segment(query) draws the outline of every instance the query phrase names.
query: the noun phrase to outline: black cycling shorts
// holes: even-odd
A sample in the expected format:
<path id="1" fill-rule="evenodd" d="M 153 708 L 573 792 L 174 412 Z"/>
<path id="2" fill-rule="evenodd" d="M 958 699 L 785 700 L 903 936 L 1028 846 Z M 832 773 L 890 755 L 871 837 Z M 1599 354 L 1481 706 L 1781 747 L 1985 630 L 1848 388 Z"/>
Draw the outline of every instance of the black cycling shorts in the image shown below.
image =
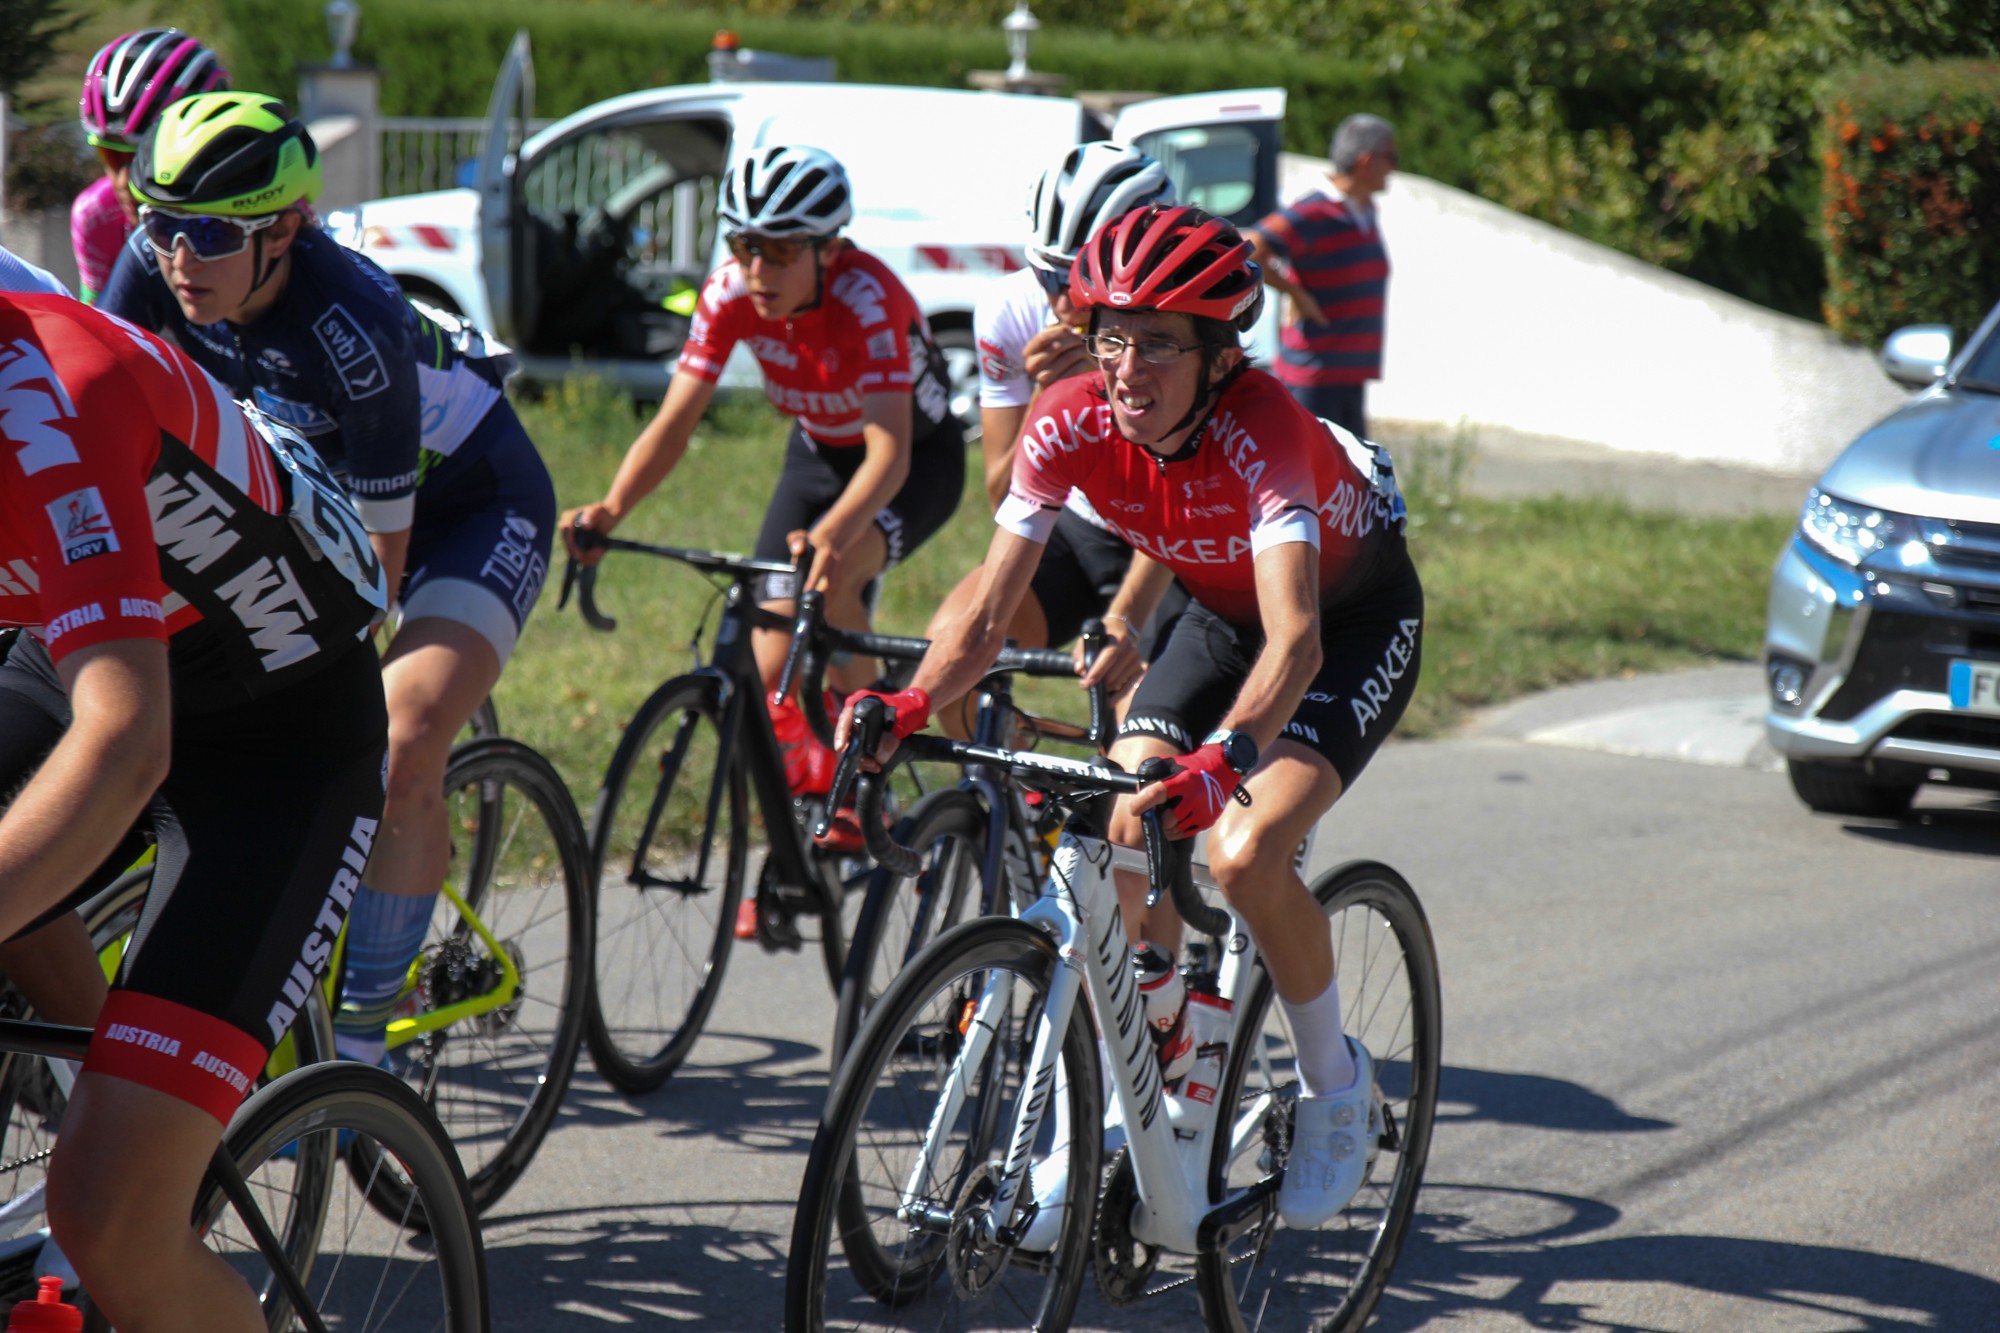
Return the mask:
<path id="1" fill-rule="evenodd" d="M 874 518 L 889 550 L 885 570 L 903 561 L 945 525 L 963 497 L 966 447 L 960 422 L 948 414 L 942 422 L 912 443 L 910 472 L 903 487 Z M 788 439 L 785 458 L 754 552 L 757 559 L 789 561 L 788 533 L 809 529 L 833 506 L 865 459 L 865 446 L 814 446 L 795 419 Z M 791 600 L 794 594 L 792 575 L 765 575 L 757 592 L 760 602 Z"/>
<path id="2" fill-rule="evenodd" d="M 85 1067 L 164 1091 L 227 1121 L 326 966 L 375 836 L 384 798 L 387 724 L 379 667 L 372 645 L 359 642 L 314 676 L 278 693 L 204 716 L 174 718 L 170 773 L 146 815 L 157 841 L 156 872 L 135 933 L 94 1036 Z M 69 705 L 44 649 L 24 634 L 0 669 L 0 787 L 11 800 L 69 724 Z M 75 907 L 129 862 L 143 841 L 134 833 L 99 873 L 41 922 Z"/>
<path id="3" fill-rule="evenodd" d="M 1282 735 L 1323 755 L 1341 777 L 1343 790 L 1351 786 L 1406 710 L 1419 674 L 1423 594 L 1417 573 L 1400 541 L 1378 557 L 1378 566 L 1359 591 L 1320 611 L 1323 663 Z M 1194 600 L 1168 633 L 1137 690 L 1119 736 L 1157 735 L 1188 752 L 1217 727 L 1237 697 L 1264 641 L 1260 629 L 1233 624 Z"/>

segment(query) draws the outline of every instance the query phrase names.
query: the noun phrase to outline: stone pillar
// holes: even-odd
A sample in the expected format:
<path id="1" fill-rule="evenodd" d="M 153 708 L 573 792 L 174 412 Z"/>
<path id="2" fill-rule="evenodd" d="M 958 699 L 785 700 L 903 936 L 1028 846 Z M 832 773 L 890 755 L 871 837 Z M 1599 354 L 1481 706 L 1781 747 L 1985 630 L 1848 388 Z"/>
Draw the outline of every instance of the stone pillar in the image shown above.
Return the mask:
<path id="1" fill-rule="evenodd" d="M 322 154 L 325 185 L 316 207 L 321 213 L 381 196 L 381 118 L 379 108 L 380 70 L 370 65 L 326 63 L 299 66 L 300 113 Z"/>

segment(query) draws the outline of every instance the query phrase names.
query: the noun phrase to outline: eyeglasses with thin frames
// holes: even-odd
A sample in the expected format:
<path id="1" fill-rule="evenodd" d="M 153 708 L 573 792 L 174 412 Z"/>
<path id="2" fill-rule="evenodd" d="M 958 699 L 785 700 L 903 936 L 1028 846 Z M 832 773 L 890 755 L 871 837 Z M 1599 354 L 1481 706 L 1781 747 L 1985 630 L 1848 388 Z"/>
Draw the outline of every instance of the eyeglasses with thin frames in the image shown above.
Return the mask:
<path id="1" fill-rule="evenodd" d="M 1092 334 L 1084 339 L 1086 351 L 1099 362 L 1114 363 L 1122 359 L 1128 348 L 1136 350 L 1140 361 L 1156 365 L 1170 364 L 1185 353 L 1199 350 L 1199 344 L 1184 346 L 1161 339 L 1150 339 L 1134 341 L 1112 334 Z"/>

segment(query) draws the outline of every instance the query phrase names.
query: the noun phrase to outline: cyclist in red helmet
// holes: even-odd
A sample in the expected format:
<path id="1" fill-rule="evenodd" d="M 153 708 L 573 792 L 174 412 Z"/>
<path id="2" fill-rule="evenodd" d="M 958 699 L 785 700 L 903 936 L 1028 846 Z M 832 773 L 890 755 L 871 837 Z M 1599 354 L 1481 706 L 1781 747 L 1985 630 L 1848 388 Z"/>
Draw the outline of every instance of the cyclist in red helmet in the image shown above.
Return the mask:
<path id="1" fill-rule="evenodd" d="M 1030 409 L 975 604 L 936 639 L 909 689 L 890 696 L 899 736 L 925 725 L 931 695 L 952 698 L 970 688 L 994 658 L 1072 486 L 1133 549 L 1170 568 L 1193 597 L 1139 685 L 1110 756 L 1128 771 L 1151 756 L 1176 756 L 1180 772 L 1121 804 L 1110 831 L 1119 845 L 1140 845 L 1140 811 L 1165 804 L 1169 835 L 1185 838 L 1213 825 L 1208 851 L 1215 878 L 1253 932 L 1295 1034 L 1301 1095 L 1279 1211 L 1291 1226 L 1318 1226 L 1342 1210 L 1364 1177 L 1378 1108 L 1370 1053 L 1343 1035 L 1329 931 L 1292 861 L 1296 848 L 1359 774 L 1406 708 L 1418 673 L 1423 592 L 1404 544 L 1404 507 L 1386 453 L 1306 413 L 1273 376 L 1248 366 L 1239 340 L 1257 316 L 1263 285 L 1249 246 L 1230 225 L 1195 208 L 1150 208 L 1125 214 L 1092 236 L 1071 272 L 1071 303 L 1090 317 L 1086 345 L 1098 372 L 1057 383 Z M 1145 910 L 1140 878 L 1119 873 L 1123 916 L 1134 937 L 1177 948 L 1181 924 L 1166 905 Z"/>

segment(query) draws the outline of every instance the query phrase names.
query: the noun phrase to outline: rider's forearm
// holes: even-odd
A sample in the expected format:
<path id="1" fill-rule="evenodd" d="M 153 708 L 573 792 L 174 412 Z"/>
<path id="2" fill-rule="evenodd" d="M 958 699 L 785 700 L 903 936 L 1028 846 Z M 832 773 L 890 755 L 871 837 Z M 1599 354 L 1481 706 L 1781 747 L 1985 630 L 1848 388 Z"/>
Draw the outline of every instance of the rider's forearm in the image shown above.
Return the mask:
<path id="1" fill-rule="evenodd" d="M 394 533 L 369 533 L 369 539 L 383 570 L 389 599 L 392 604 L 397 601 L 406 564 L 412 529 L 406 528 Z"/>
<path id="2" fill-rule="evenodd" d="M 1138 635 L 1157 608 L 1174 578 L 1171 569 L 1135 551 L 1129 568 L 1105 613 L 1105 620 L 1124 622 L 1110 626 L 1114 633 Z"/>
<path id="3" fill-rule="evenodd" d="M 618 521 L 626 517 L 669 476 L 685 454 L 695 427 L 713 393 L 713 386 L 684 373 L 675 375 L 659 410 L 630 446 L 602 502 Z"/>
<path id="4" fill-rule="evenodd" d="M 910 445 L 907 431 L 899 436 L 892 428 L 871 422 L 863 425 L 866 457 L 847 483 L 840 496 L 815 525 L 816 530 L 836 534 L 843 549 L 857 539 L 866 526 L 900 492 L 910 475 Z"/>
<path id="5" fill-rule="evenodd" d="M 981 419 L 985 490 L 991 507 L 996 510 L 1006 497 L 1010 485 L 1014 458 L 1021 425 L 1027 414 L 1026 405 L 982 408 Z"/>
<path id="6" fill-rule="evenodd" d="M 934 700 L 955 700 L 963 697 L 981 678 L 996 659 L 1006 640 L 1006 620 L 982 609 L 982 601 L 977 601 L 959 618 L 949 623 L 933 642 L 912 677 L 912 687 L 923 689 Z"/>
<path id="7" fill-rule="evenodd" d="M 1321 666 L 1323 655 L 1316 624 L 1309 628 L 1271 636 L 1264 645 L 1237 698 L 1220 725 L 1221 729 L 1245 732 L 1255 740 L 1260 751 L 1268 748 L 1283 732 Z"/>

